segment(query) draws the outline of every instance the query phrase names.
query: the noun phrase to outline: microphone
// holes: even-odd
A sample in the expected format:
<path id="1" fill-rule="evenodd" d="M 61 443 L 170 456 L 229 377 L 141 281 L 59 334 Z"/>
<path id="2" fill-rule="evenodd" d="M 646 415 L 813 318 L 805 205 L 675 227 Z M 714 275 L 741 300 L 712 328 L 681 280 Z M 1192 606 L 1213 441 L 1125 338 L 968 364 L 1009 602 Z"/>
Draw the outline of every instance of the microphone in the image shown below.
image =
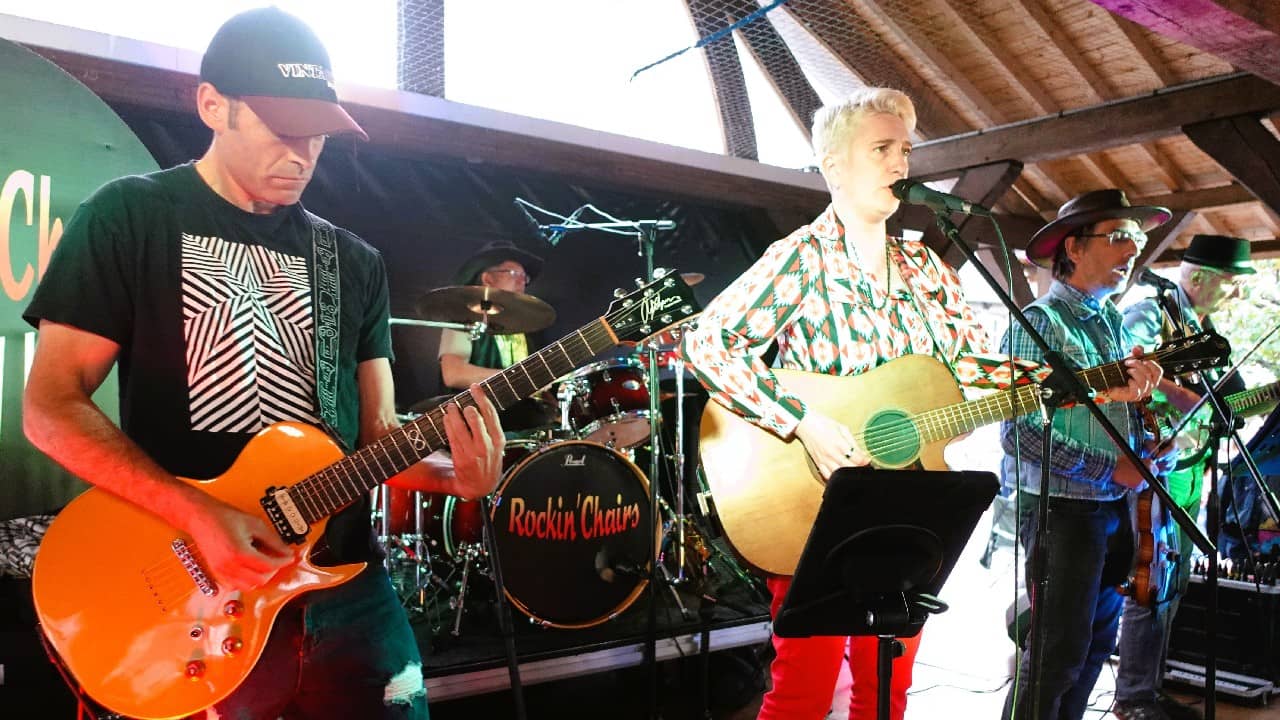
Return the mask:
<path id="1" fill-rule="evenodd" d="M 904 178 L 895 181 L 891 187 L 893 194 L 903 202 L 910 204 L 923 205 L 936 212 L 959 213 L 981 216 L 990 216 L 992 211 L 977 204 L 972 203 L 957 196 L 942 192 L 928 187 L 922 183 Z"/>
<path id="2" fill-rule="evenodd" d="M 560 234 L 554 233 L 550 236 L 547 235 L 545 226 L 538 224 L 536 220 L 528 211 L 523 200 L 517 197 L 514 201 L 515 206 L 519 209 L 527 224 L 536 236 L 549 243 L 553 246 L 557 244 L 560 238 Z"/>
<path id="3" fill-rule="evenodd" d="M 1149 268 L 1143 268 L 1139 274 L 1137 283 L 1146 285 L 1165 290 L 1172 290 L 1176 289 L 1176 284 L 1172 281 L 1165 278 L 1157 274 Z"/>

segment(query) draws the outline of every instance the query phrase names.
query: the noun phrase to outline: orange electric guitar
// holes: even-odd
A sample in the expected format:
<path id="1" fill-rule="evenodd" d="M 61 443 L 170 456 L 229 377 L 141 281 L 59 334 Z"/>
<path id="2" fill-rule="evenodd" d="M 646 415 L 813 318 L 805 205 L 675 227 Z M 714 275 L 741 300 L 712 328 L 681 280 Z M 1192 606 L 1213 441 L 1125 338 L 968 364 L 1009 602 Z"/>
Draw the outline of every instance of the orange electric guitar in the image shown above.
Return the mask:
<path id="1" fill-rule="evenodd" d="M 364 570 L 364 563 L 327 567 L 312 564 L 309 554 L 330 516 L 445 444 L 442 405 L 346 458 L 323 431 L 298 423 L 277 423 L 253 437 L 225 475 L 204 481 L 183 479 L 231 505 L 264 518 L 286 543 L 302 546 L 301 560 L 279 572 L 266 586 L 249 592 L 223 585 L 205 568 L 200 549 L 184 534 L 150 514 L 103 491 L 92 488 L 68 505 L 52 523 L 36 556 L 33 579 L 35 605 L 44 633 L 87 694 L 107 709 L 135 718 L 180 718 L 209 707 L 231 693 L 256 665 L 280 608 L 301 593 L 342 584 Z M 672 273 L 610 304 L 609 313 L 482 383 L 488 395 L 501 410 L 564 375 L 607 348 L 656 334 L 699 311 L 688 285 Z M 447 402 L 462 407 L 475 403 L 468 391 Z"/>

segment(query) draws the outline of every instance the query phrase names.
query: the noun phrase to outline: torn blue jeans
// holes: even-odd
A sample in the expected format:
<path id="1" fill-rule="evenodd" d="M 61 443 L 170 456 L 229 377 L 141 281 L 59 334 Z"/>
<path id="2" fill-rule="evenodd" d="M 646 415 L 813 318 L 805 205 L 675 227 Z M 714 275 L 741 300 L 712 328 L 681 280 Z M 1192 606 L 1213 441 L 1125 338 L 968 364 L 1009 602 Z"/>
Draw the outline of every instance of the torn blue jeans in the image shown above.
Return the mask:
<path id="1" fill-rule="evenodd" d="M 261 659 L 238 689 L 204 715 L 205 720 L 262 720 L 280 718 L 287 720 L 332 720 L 358 718 L 362 720 L 426 720 L 428 715 L 420 652 L 405 613 L 384 569 L 376 562 L 357 577 L 338 587 L 305 594 L 284 607 L 274 625 Z"/>

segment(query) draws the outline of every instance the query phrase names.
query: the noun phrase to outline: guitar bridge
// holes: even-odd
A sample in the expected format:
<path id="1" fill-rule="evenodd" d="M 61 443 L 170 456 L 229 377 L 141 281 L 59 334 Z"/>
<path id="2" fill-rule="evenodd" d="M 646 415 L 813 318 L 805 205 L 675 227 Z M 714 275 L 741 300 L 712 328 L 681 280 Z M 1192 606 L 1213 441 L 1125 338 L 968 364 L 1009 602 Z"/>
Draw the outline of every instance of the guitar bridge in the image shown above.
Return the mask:
<path id="1" fill-rule="evenodd" d="M 217 594 L 217 586 L 204 570 L 190 546 L 180 538 L 172 540 L 171 548 L 198 589 L 203 595 L 212 597 Z"/>
<path id="2" fill-rule="evenodd" d="M 266 489 L 265 495 L 261 498 L 260 503 L 268 518 L 283 541 L 289 544 L 300 544 L 305 540 L 310 527 L 290 495 L 287 488 L 277 488 L 273 486 Z"/>

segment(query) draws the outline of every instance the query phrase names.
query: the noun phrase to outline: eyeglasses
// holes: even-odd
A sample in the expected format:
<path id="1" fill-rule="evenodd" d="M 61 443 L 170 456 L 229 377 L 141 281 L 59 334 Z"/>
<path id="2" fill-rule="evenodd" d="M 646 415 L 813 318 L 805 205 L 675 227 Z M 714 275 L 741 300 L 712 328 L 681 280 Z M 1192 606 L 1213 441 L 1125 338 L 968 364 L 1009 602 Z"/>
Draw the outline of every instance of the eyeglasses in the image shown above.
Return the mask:
<path id="1" fill-rule="evenodd" d="M 1116 229 L 1106 233 L 1081 234 L 1077 237 L 1106 237 L 1111 244 L 1127 241 L 1132 241 L 1140 251 L 1144 248 L 1148 238 L 1145 232 L 1138 230 Z"/>
<path id="2" fill-rule="evenodd" d="M 519 269 L 492 269 L 484 271 L 485 273 L 506 274 L 511 275 L 513 279 L 527 283 L 530 279 L 529 275 L 524 271 Z"/>

